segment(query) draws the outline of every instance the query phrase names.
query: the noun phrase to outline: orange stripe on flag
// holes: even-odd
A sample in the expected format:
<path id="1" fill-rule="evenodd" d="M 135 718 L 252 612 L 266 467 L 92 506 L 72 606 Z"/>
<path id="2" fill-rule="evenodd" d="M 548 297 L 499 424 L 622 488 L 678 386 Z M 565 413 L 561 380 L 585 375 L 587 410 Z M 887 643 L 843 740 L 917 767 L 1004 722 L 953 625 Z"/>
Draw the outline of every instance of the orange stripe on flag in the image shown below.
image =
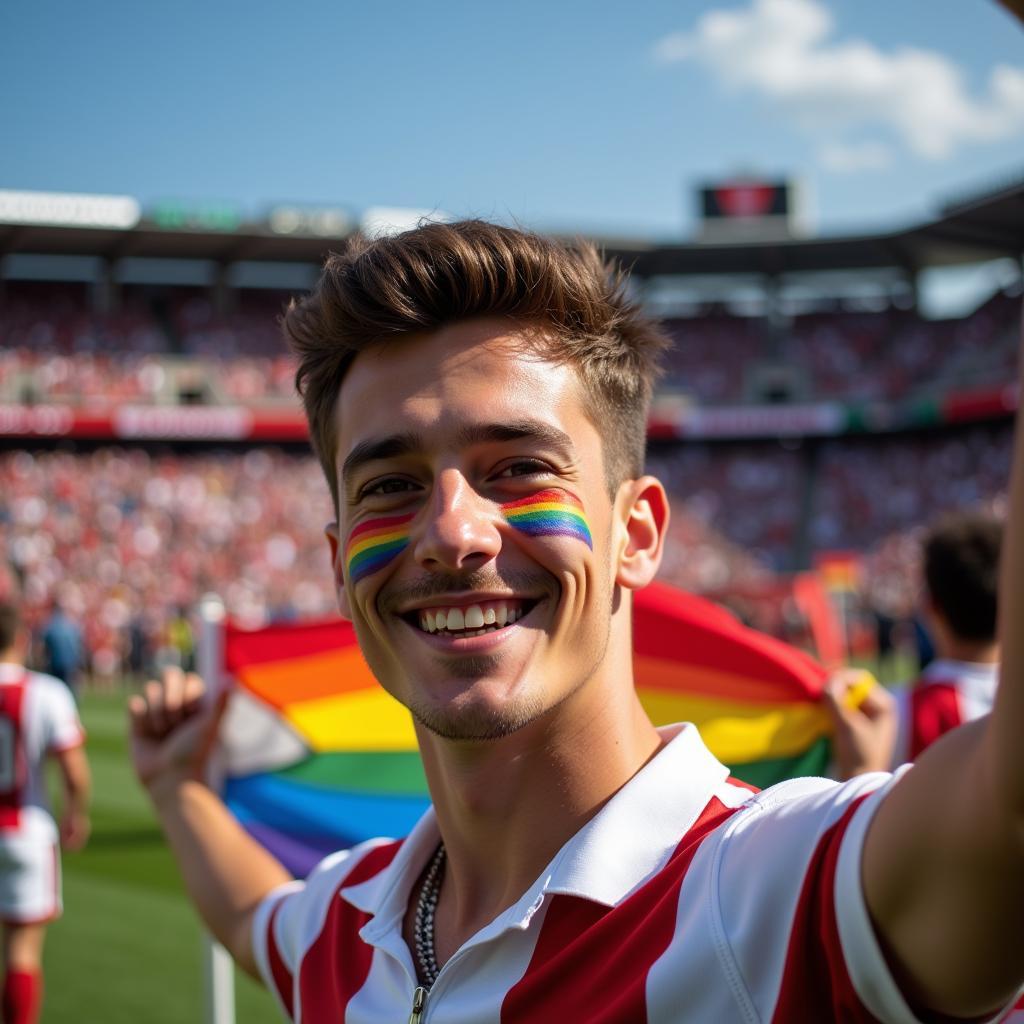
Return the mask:
<path id="1" fill-rule="evenodd" d="M 358 647 L 353 645 L 331 651 L 305 656 L 295 656 L 277 661 L 247 666 L 236 670 L 237 677 L 246 688 L 272 706 L 285 711 L 290 705 L 362 689 L 379 689 L 378 685 L 362 657 Z"/>
<path id="2" fill-rule="evenodd" d="M 689 664 L 638 654 L 634 654 L 634 676 L 637 689 L 699 695 L 721 700 L 740 702 L 791 704 L 806 703 L 808 697 L 795 690 L 791 683 L 774 678 L 759 678 L 739 675 L 733 672 L 716 670 L 701 665 Z"/>

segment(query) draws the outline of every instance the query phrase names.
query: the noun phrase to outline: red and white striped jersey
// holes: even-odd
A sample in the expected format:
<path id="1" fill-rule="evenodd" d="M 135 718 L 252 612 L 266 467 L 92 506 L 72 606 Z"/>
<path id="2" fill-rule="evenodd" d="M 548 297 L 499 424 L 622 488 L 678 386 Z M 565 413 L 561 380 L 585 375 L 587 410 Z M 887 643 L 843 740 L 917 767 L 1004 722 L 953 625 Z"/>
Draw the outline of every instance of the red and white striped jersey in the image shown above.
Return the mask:
<path id="1" fill-rule="evenodd" d="M 998 665 L 965 662 L 948 659 L 940 659 L 929 664 L 917 681 L 897 695 L 899 727 L 894 761 L 896 765 L 915 760 L 923 750 L 945 733 L 958 726 L 989 713 L 992 708 L 998 683 Z"/>
<path id="2" fill-rule="evenodd" d="M 443 967 L 428 995 L 422 1021 L 440 1024 L 629 1024 L 826 1021 L 903 1023 L 917 1020 L 891 977 L 869 921 L 859 882 L 861 849 L 869 821 L 894 776 L 864 775 L 842 785 L 819 779 L 792 780 L 760 793 L 734 781 L 704 746 L 694 726 L 671 726 L 672 740 L 567 843 L 521 899 L 463 945 Z M 418 981 L 401 929 L 412 887 L 440 841 L 436 820 L 429 811 L 404 842 L 378 840 L 327 858 L 304 883 L 294 882 L 270 894 L 255 917 L 254 946 L 263 976 L 290 1018 L 308 1024 L 367 1024 L 409 1020 Z"/>
<path id="3" fill-rule="evenodd" d="M 82 744 L 84 735 L 72 695 L 66 685 L 52 676 L 29 671 L 17 664 L 0 661 L 0 842 L 12 835 L 52 843 L 57 841 L 57 829 L 49 809 L 44 772 L 45 760 L 48 754 Z"/>

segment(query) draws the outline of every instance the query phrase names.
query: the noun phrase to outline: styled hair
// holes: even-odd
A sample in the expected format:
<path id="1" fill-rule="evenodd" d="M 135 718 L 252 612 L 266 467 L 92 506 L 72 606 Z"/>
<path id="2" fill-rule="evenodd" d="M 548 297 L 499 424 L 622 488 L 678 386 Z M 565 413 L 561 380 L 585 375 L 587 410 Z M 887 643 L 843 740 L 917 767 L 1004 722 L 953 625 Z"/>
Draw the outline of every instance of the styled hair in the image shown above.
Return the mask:
<path id="1" fill-rule="evenodd" d="M 532 346 L 540 356 L 577 369 L 589 413 L 603 438 L 606 477 L 613 495 L 621 481 L 643 473 L 647 414 L 660 355 L 668 344 L 667 338 L 626 296 L 623 272 L 605 263 L 593 245 L 582 241 L 572 246 L 538 235 L 473 219 L 447 224 L 433 223 L 390 237 L 354 240 L 341 254 L 331 254 L 311 295 L 291 302 L 283 318 L 284 333 L 299 362 L 295 380 L 309 421 L 312 445 L 324 469 L 336 508 L 338 503 L 336 405 L 343 379 L 356 356 L 366 348 L 401 335 L 435 331 L 453 323 L 486 317 L 507 318 L 514 327 L 530 332 Z"/>
<path id="2" fill-rule="evenodd" d="M 1002 522 L 993 515 L 977 512 L 950 514 L 939 521 L 928 533 L 924 542 L 924 567 L 926 586 L 933 604 L 945 618 L 955 635 L 961 639 L 979 641 L 994 640 L 997 629 L 997 605 L 999 564 L 1003 530 Z"/>

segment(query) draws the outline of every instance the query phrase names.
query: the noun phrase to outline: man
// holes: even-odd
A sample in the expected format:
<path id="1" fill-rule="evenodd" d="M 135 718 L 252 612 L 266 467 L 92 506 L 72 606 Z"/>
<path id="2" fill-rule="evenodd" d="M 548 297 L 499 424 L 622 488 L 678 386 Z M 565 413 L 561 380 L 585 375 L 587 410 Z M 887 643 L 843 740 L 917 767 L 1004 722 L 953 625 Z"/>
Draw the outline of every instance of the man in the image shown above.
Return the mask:
<path id="1" fill-rule="evenodd" d="M 995 516 L 979 512 L 949 514 L 930 530 L 924 541 L 925 614 L 937 655 L 912 687 L 900 693 L 896 764 L 916 759 L 925 749 L 951 729 L 991 712 L 998 681 L 999 646 L 997 632 L 997 607 L 1002 524 Z"/>
<path id="2" fill-rule="evenodd" d="M 70 690 L 55 677 L 25 670 L 24 662 L 30 639 L 22 623 L 17 588 L 8 573 L 1 573 L 0 596 L 0 918 L 3 922 L 4 979 L 2 997 L 4 1024 L 34 1024 L 38 1017 L 43 995 L 42 952 L 47 924 L 59 916 L 62 911 L 58 841 L 67 849 L 78 850 L 88 838 L 90 774 L 83 744 L 84 735 Z M 56 759 L 63 793 L 59 830 L 49 810 L 44 770 L 47 757 Z"/>
<path id="3" fill-rule="evenodd" d="M 330 257 L 315 294 L 289 310 L 285 327 L 300 360 L 298 382 L 338 515 L 327 531 L 341 611 L 354 622 L 363 653 L 382 685 L 411 710 L 434 806 L 403 843 L 381 840 L 329 858 L 300 884 L 241 830 L 200 778 L 220 708 L 202 710 L 200 680 L 173 672 L 132 701 L 133 758 L 209 927 L 246 970 L 260 972 L 294 1020 L 317 1021 L 901 1021 L 990 1015 L 1010 1001 L 1024 973 L 1018 933 L 1024 890 L 1024 772 L 1018 736 L 1024 698 L 1024 654 L 1017 636 L 1004 637 L 1003 685 L 993 719 L 960 731 L 899 777 L 864 775 L 846 784 L 800 779 L 758 794 L 730 780 L 689 725 L 655 730 L 637 700 L 631 677 L 630 593 L 651 581 L 659 565 L 669 512 L 663 486 L 643 471 L 646 411 L 661 341 L 590 248 L 571 251 L 547 239 L 478 222 L 428 226 Z M 1022 621 L 1024 550 L 1011 538 L 1003 583 L 1007 621 Z M 1013 515 L 1024 514 L 1024 447 L 1018 445 Z"/>
<path id="4" fill-rule="evenodd" d="M 41 636 L 45 669 L 48 674 L 61 680 L 77 697 L 80 675 L 84 660 L 84 646 L 81 628 L 71 616 L 67 607 L 65 598 L 59 596 L 55 601 L 50 615 L 44 625 Z"/>

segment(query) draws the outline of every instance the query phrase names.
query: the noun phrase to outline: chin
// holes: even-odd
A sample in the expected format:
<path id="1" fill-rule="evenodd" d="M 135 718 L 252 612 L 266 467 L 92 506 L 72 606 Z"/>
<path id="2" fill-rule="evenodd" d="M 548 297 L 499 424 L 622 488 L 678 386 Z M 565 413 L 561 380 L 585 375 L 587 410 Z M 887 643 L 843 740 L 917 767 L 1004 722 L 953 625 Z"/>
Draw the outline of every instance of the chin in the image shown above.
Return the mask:
<path id="1" fill-rule="evenodd" d="M 417 701 L 410 705 L 409 709 L 414 719 L 431 732 L 444 739 L 458 741 L 485 741 L 499 739 L 514 733 L 540 718 L 547 710 L 538 697 L 525 697 L 495 706 L 493 702 L 467 695 L 443 706 Z"/>

